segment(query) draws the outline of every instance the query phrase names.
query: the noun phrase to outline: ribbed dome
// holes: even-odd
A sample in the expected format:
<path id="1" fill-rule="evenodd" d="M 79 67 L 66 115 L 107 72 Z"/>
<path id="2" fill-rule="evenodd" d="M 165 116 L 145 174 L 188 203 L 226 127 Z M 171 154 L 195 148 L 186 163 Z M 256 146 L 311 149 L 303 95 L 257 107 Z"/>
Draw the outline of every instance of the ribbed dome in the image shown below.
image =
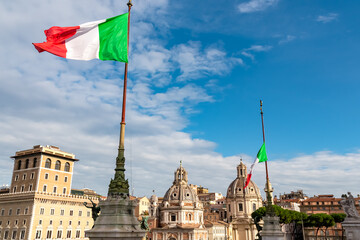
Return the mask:
<path id="1" fill-rule="evenodd" d="M 246 165 L 241 162 L 237 167 L 237 177 L 229 186 L 227 190 L 227 198 L 243 197 L 244 192 L 243 189 L 244 188 L 247 176 L 247 169 Z M 250 182 L 246 188 L 246 196 L 249 197 L 260 198 L 261 196 L 259 189 L 256 184 L 252 181 L 250 181 Z"/>
<path id="2" fill-rule="evenodd" d="M 170 206 L 173 205 L 179 205 L 181 202 L 186 203 L 193 203 L 192 206 L 196 206 L 201 203 L 200 202 L 198 197 L 197 194 L 193 188 L 188 185 L 188 181 L 187 172 L 180 164 L 180 166 L 174 173 L 174 180 L 173 184 L 167 191 L 164 196 L 163 201 L 163 205 L 169 204 Z M 199 204 L 194 204 L 194 203 L 198 203 Z M 188 205 L 190 204 L 185 204 Z"/>

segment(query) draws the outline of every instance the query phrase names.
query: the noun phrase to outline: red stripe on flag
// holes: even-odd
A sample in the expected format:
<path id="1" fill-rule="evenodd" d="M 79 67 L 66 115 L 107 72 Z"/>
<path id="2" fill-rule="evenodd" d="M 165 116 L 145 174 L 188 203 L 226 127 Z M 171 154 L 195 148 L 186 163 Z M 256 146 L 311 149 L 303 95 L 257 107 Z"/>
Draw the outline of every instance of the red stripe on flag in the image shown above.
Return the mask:
<path id="1" fill-rule="evenodd" d="M 245 189 L 248 185 L 250 181 L 252 174 L 253 173 L 249 173 L 247 176 L 246 182 L 244 188 Z"/>
<path id="2" fill-rule="evenodd" d="M 40 53 L 44 51 L 50 52 L 51 53 L 60 57 L 66 58 L 66 52 L 67 52 L 65 44 L 65 40 L 75 35 L 80 26 L 68 27 L 60 27 L 54 26 L 49 29 L 44 31 L 47 38 L 47 41 L 42 43 L 32 43 L 39 52 Z"/>

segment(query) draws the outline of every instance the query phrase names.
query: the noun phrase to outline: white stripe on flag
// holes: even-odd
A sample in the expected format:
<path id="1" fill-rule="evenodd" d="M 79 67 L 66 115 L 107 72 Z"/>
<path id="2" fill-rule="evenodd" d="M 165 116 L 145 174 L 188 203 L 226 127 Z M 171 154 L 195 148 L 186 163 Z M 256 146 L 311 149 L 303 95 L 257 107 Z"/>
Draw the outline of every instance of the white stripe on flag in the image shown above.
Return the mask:
<path id="1" fill-rule="evenodd" d="M 106 19 L 102 20 L 85 23 L 80 25 L 80 29 L 78 29 L 75 35 L 70 38 L 66 40 L 65 44 L 67 51 L 66 58 L 78 60 L 89 60 L 99 58 L 99 45 L 100 47 L 98 25 L 101 23 L 106 21 Z"/>

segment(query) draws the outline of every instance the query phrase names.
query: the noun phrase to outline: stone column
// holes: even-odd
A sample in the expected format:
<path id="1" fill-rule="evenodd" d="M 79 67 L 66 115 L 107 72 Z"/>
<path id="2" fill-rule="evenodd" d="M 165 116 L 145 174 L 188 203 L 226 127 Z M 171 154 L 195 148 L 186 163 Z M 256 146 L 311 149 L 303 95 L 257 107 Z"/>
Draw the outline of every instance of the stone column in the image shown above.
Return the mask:
<path id="1" fill-rule="evenodd" d="M 273 196 L 272 198 L 273 189 L 269 180 L 268 178 L 267 180 L 265 190 L 267 197 L 267 212 L 265 217 L 263 217 L 264 225 L 262 230 L 260 234 L 261 235 L 263 240 L 284 240 L 284 234 L 281 230 L 280 224 L 279 221 L 279 217 L 276 216 L 272 207 L 273 203 Z"/>
<path id="2" fill-rule="evenodd" d="M 101 213 L 95 222 L 94 227 L 90 230 L 86 231 L 86 237 L 92 240 L 118 240 L 122 239 L 137 240 L 141 240 L 145 235 L 146 231 L 141 228 L 139 222 L 134 214 L 135 208 L 137 203 L 135 201 L 131 201 L 128 197 L 111 197 L 109 196 L 107 200 L 99 202 L 99 205 L 101 209 Z"/>
<path id="3" fill-rule="evenodd" d="M 276 216 L 266 216 L 263 218 L 264 224 L 264 226 L 260 234 L 261 235 L 263 240 L 284 240 L 284 234 L 281 230 L 279 222 L 279 218 Z"/>

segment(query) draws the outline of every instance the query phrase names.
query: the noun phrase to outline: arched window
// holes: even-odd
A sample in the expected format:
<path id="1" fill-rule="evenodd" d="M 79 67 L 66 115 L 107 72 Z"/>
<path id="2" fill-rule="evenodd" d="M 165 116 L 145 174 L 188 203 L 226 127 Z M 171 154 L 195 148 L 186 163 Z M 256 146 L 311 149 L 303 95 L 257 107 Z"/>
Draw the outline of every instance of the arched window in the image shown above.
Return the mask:
<path id="1" fill-rule="evenodd" d="M 46 168 L 51 168 L 51 160 L 49 158 L 46 160 L 45 167 Z"/>
<path id="2" fill-rule="evenodd" d="M 29 159 L 26 159 L 25 168 L 26 170 L 29 166 Z"/>
<path id="3" fill-rule="evenodd" d="M 64 169 L 66 172 L 70 172 L 70 165 L 67 161 L 65 164 L 65 169 Z"/>
<path id="4" fill-rule="evenodd" d="M 61 166 L 61 163 L 58 159 L 56 162 L 55 168 L 56 170 L 60 170 Z"/>
<path id="5" fill-rule="evenodd" d="M 33 161 L 33 168 L 35 168 L 37 164 L 37 158 L 34 158 Z"/>
<path id="6" fill-rule="evenodd" d="M 19 159 L 18 164 L 17 170 L 20 170 L 21 168 L 21 159 L 20 161 Z"/>

